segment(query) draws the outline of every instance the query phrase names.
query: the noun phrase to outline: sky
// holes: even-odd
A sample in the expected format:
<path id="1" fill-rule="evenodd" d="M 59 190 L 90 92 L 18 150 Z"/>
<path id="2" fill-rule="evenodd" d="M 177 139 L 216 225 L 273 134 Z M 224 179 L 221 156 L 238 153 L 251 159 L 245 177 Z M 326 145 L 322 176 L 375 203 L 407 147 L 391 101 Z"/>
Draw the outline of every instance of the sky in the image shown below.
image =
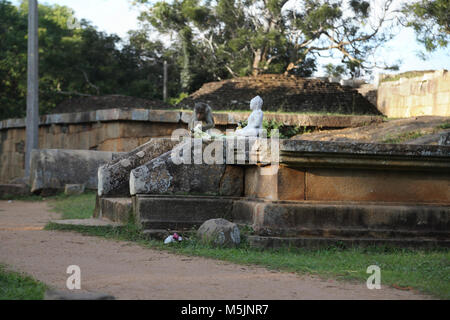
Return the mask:
<path id="1" fill-rule="evenodd" d="M 83 18 L 89 21 L 100 30 L 109 33 L 114 33 L 126 39 L 128 30 L 138 29 L 138 22 L 137 18 L 139 14 L 137 8 L 132 6 L 131 0 L 41 0 L 40 3 L 65 5 L 75 10 L 75 17 L 79 19 Z M 399 72 L 415 70 L 427 70 L 450 69 L 450 48 L 441 49 L 429 55 L 428 59 L 425 61 L 418 57 L 418 53 L 423 49 L 417 42 L 414 33 L 412 29 L 403 29 L 395 38 L 385 45 L 385 48 L 379 51 L 380 57 L 389 62 L 401 61 Z M 318 62 L 321 66 L 334 60 L 324 59 Z M 320 76 L 322 72 L 320 71 L 314 75 Z M 18 0 L 11 1 L 17 5 Z"/>

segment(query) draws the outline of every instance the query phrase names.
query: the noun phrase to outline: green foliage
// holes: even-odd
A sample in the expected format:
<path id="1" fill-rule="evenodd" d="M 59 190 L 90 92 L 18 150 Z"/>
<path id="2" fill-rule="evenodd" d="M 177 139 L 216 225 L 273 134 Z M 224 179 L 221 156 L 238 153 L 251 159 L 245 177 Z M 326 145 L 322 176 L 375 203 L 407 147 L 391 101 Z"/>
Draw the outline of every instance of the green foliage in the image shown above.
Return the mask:
<path id="1" fill-rule="evenodd" d="M 141 13 L 140 20 L 163 34 L 176 35 L 175 42 L 181 49 L 182 57 L 178 64 L 182 67 L 181 78 L 183 91 L 189 92 L 199 87 L 197 79 L 202 83 L 207 82 L 208 74 L 214 81 L 236 76 L 257 75 L 263 73 L 281 73 L 285 72 L 302 76 L 310 76 L 316 69 L 315 59 L 323 51 L 333 51 L 339 53 L 350 71 L 356 74 L 359 70 L 367 67 L 364 63 L 365 58 L 378 46 L 389 39 L 388 31 L 379 28 L 367 31 L 366 22 L 372 9 L 368 1 L 354 0 L 348 2 L 349 8 L 344 16 L 342 9 L 345 2 L 341 0 L 333 0 L 321 1 L 305 0 L 302 10 L 297 7 L 289 9 L 282 9 L 288 0 L 219 0 L 215 2 L 194 0 L 175 0 L 171 2 L 162 1 L 154 2 L 146 0 L 138 0 L 134 2 L 146 5 Z M 380 26 L 386 23 L 383 16 L 380 21 Z"/>
<path id="2" fill-rule="evenodd" d="M 189 94 L 188 93 L 182 92 L 178 97 L 174 98 L 169 98 L 169 99 L 168 103 L 172 105 L 176 105 L 189 96 Z"/>
<path id="3" fill-rule="evenodd" d="M 81 28 L 71 30 L 67 24 L 72 14 L 72 10 L 64 6 L 39 4 L 39 91 L 40 113 L 48 113 L 64 99 L 86 95 L 104 95 L 111 94 L 128 95 L 144 98 L 162 100 L 162 86 L 163 60 L 168 61 L 170 82 L 168 90 L 170 96 L 177 96 L 180 90 L 177 48 L 165 49 L 161 42 L 148 41 L 146 30 L 131 31 L 129 41 L 125 43 L 117 36 L 98 31 L 86 21 L 80 21 Z M 6 0 L 0 0 L 0 119 L 19 117 L 24 117 L 26 109 L 27 51 L 27 1 L 23 1 L 18 8 Z"/>
<path id="4" fill-rule="evenodd" d="M 414 140 L 421 137 L 425 135 L 426 134 L 420 131 L 410 131 L 412 132 L 407 132 L 396 135 L 387 135 L 382 142 L 382 143 L 391 144 L 398 144 L 409 141 Z"/>
<path id="5" fill-rule="evenodd" d="M 5 265 L 0 265 L 0 300 L 43 300 L 46 287 L 45 285 L 39 282 L 24 274 L 10 271 L 7 271 Z"/>
<path id="6" fill-rule="evenodd" d="M 396 81 L 400 80 L 402 78 L 411 78 L 423 76 L 425 74 L 430 72 L 434 72 L 434 70 L 430 71 L 410 71 L 397 74 L 393 75 L 389 75 L 385 77 L 381 80 L 381 82 Z"/>
<path id="7" fill-rule="evenodd" d="M 274 133 L 273 130 L 277 130 L 278 132 L 278 137 L 281 139 L 289 139 L 296 135 L 305 133 L 309 131 L 310 130 L 308 127 L 304 126 L 292 126 L 286 125 L 282 122 L 279 122 L 275 120 L 263 120 L 263 128 L 267 131 L 267 135 L 269 138 L 273 136 Z"/>
<path id="8" fill-rule="evenodd" d="M 440 129 L 450 129 L 450 122 L 447 122 L 443 124 L 438 127 Z"/>
<path id="9" fill-rule="evenodd" d="M 447 47 L 450 39 L 450 2 L 447 0 L 417 0 L 412 3 L 407 3 L 403 6 L 402 10 L 404 14 L 405 25 L 411 27 L 415 30 L 418 41 L 424 45 L 425 49 L 430 53 L 440 47 L 445 48 Z"/>
<path id="10" fill-rule="evenodd" d="M 53 211 L 57 212 L 62 214 L 62 219 L 84 219 L 91 218 L 94 211 L 95 205 L 95 200 L 96 194 L 93 192 L 89 192 L 81 195 L 72 196 L 68 196 L 63 194 L 58 196 L 51 199 L 50 200 L 49 204 Z"/>
<path id="11" fill-rule="evenodd" d="M 346 73 L 345 66 L 341 65 L 338 65 L 336 66 L 331 63 L 328 64 L 323 67 L 325 67 L 326 75 L 330 77 L 340 77 Z"/>

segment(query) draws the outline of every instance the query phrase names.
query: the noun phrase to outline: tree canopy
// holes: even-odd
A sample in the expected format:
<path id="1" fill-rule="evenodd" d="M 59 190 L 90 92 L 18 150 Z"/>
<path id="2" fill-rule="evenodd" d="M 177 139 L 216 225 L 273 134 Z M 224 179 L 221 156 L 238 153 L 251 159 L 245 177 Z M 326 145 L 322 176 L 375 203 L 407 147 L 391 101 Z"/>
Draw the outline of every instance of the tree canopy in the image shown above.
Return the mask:
<path id="1" fill-rule="evenodd" d="M 372 67 L 369 57 L 375 49 L 393 36 L 389 27 L 393 23 L 391 5 L 393 0 L 386 0 L 381 7 L 372 8 L 369 1 L 359 0 L 219 0 L 215 1 L 183 0 L 163 1 L 135 0 L 138 4 L 143 5 L 140 20 L 162 34 L 173 36 L 182 48 L 182 87 L 187 90 L 191 89 L 196 75 L 192 67 L 192 56 L 204 60 L 203 66 L 208 66 L 209 72 L 216 80 L 232 76 L 257 75 L 263 73 L 290 73 L 308 77 L 317 69 L 316 62 L 318 56 L 333 54 L 340 58 L 350 71 L 358 69 L 367 70 Z"/>
<path id="2" fill-rule="evenodd" d="M 179 94 L 178 70 L 175 66 L 176 54 L 171 50 L 165 49 L 161 42 L 148 41 L 141 31 L 131 32 L 129 41 L 125 43 L 117 36 L 98 31 L 88 22 L 84 20 L 80 21 L 80 28 L 71 28 L 72 10 L 68 7 L 56 5 L 51 6 L 39 4 L 39 85 L 40 113 L 48 112 L 64 99 L 78 96 L 118 94 L 154 99 L 162 99 L 162 68 L 163 58 L 171 63 L 170 74 L 175 81 L 171 81 L 169 92 L 173 97 Z M 26 106 L 28 8 L 27 1 L 23 1 L 18 7 L 5 0 L 0 1 L 0 119 L 25 116 Z"/>
<path id="3" fill-rule="evenodd" d="M 436 50 L 438 48 L 443 48 L 447 47 L 450 40 L 450 0 L 419 0 L 411 3 L 406 3 L 402 8 L 404 24 L 409 27 L 412 27 L 415 31 L 417 36 L 417 40 L 424 45 L 425 49 L 429 52 Z"/>
<path id="4" fill-rule="evenodd" d="M 72 9 L 58 5 L 39 5 L 39 93 L 41 113 L 49 112 L 64 99 L 81 96 L 117 94 L 150 99 L 162 99 L 163 60 L 169 63 L 169 96 L 173 98 L 184 96 L 198 89 L 206 82 L 266 73 L 291 74 L 308 77 L 318 70 L 319 57 L 332 57 L 341 61 L 334 65 L 327 65 L 325 69 L 328 75 L 347 74 L 357 76 L 376 68 L 373 58 L 377 49 L 392 38 L 395 34 L 393 27 L 398 21 L 398 14 L 402 14 L 401 22 L 417 32 L 418 40 L 430 51 L 447 46 L 449 39 L 449 0 L 415 0 L 404 5 L 400 11 L 394 11 L 393 0 L 178 0 L 163 1 L 133 0 L 140 10 L 140 28 L 128 32 L 128 40 L 120 39 L 117 35 L 100 32 L 88 21 L 82 20 L 77 28 L 72 27 Z M 27 26 L 28 2 L 24 0 L 17 7 L 7 0 L 0 0 L 0 119 L 25 116 L 26 106 Z M 394 66 L 383 65 L 376 67 L 389 68 Z"/>

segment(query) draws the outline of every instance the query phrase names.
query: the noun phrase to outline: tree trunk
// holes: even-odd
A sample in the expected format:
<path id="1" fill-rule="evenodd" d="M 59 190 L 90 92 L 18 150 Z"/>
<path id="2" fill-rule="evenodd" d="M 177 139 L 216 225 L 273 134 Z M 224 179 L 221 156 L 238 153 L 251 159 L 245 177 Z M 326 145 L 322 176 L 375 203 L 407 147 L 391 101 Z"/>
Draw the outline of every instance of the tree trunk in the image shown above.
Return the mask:
<path id="1" fill-rule="evenodd" d="M 254 76 L 258 76 L 260 72 L 259 65 L 261 63 L 262 55 L 262 49 L 260 48 L 254 52 L 254 56 L 252 70 L 252 75 Z"/>

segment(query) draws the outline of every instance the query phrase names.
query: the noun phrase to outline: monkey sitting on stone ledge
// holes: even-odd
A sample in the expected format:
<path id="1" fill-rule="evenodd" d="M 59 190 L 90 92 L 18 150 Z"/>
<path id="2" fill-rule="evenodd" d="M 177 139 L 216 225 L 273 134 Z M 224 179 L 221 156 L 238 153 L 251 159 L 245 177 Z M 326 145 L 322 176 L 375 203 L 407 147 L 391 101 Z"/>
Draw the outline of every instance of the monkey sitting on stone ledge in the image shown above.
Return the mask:
<path id="1" fill-rule="evenodd" d="M 194 113 L 189 124 L 189 130 L 193 133 L 196 126 L 201 123 L 202 125 L 202 132 L 206 132 L 210 129 L 214 128 L 215 125 L 211 107 L 207 104 L 206 103 L 198 102 L 199 103 L 195 103 L 194 109 Z"/>

